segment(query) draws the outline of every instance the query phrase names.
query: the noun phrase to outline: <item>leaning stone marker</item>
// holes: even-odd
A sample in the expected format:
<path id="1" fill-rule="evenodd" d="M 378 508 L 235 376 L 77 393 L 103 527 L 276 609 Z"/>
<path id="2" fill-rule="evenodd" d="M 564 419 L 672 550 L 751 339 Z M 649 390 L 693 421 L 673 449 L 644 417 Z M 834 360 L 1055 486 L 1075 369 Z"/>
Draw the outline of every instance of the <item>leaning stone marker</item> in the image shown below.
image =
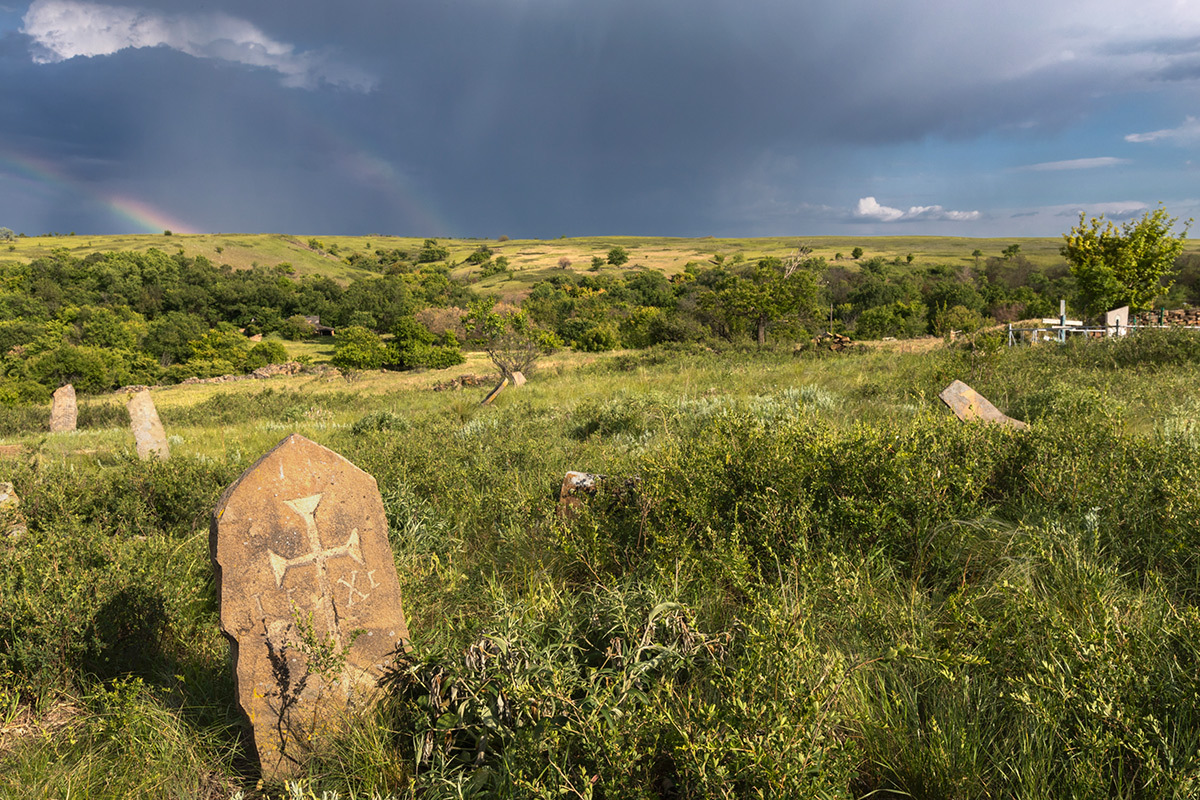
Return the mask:
<path id="1" fill-rule="evenodd" d="M 509 384 L 509 377 L 504 377 L 500 383 L 489 393 L 481 403 L 481 405 L 490 405 L 495 399 Z"/>
<path id="2" fill-rule="evenodd" d="M 980 420 L 1010 426 L 1017 429 L 1024 429 L 1028 427 L 1026 423 L 1006 416 L 985 398 L 962 381 L 954 380 L 939 396 L 961 421 L 969 421 Z"/>
<path id="3" fill-rule="evenodd" d="M 214 512 L 210 529 L 210 550 L 218 578 L 221 629 L 231 642 L 239 704 L 250 723 L 264 779 L 287 778 L 319 746 L 322 735 L 336 731 L 350 710 L 371 704 L 380 678 L 409 641 L 382 501 L 375 480 L 338 454 L 294 433 L 271 450 L 225 490 Z"/>
<path id="4" fill-rule="evenodd" d="M 521 371 L 516 371 L 512 373 L 512 379 L 514 387 L 518 388 L 524 386 L 528 381 Z"/>
<path id="5" fill-rule="evenodd" d="M 66 384 L 55 391 L 53 394 L 49 426 L 51 432 L 68 432 L 75 431 L 77 427 L 77 407 L 76 394 L 72 384 Z"/>
<path id="6" fill-rule="evenodd" d="M 129 401 L 127 406 L 130 416 L 132 430 L 134 434 L 137 453 L 140 459 L 146 460 L 154 456 L 164 460 L 169 459 L 169 449 L 166 435 L 149 392 L 144 389 L 135 393 Z"/>

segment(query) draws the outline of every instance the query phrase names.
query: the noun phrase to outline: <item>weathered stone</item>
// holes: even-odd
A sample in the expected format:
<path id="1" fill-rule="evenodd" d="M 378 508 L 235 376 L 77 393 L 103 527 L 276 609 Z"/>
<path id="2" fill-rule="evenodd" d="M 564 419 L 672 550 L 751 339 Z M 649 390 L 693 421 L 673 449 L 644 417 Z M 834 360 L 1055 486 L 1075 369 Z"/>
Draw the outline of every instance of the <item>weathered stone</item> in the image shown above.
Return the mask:
<path id="1" fill-rule="evenodd" d="M 349 710 L 369 706 L 377 692 L 378 680 L 409 641 L 382 501 L 375 480 L 338 454 L 294 433 L 268 452 L 225 491 L 214 512 L 210 529 L 210 546 L 219 588 L 221 629 L 231 642 L 239 704 L 250 722 L 264 778 L 287 778 L 319 745 L 323 735 L 337 731 Z"/>
<path id="2" fill-rule="evenodd" d="M 612 479 L 605 475 L 573 471 L 568 471 L 565 476 L 559 492 L 559 516 L 566 519 L 572 519 L 582 506 L 585 498 L 589 500 L 603 495 L 608 503 L 603 510 L 611 510 L 618 505 L 626 503 L 635 497 L 642 480 L 638 477 Z"/>
<path id="3" fill-rule="evenodd" d="M 484 399 L 481 403 L 481 405 L 490 405 L 495 399 L 509 384 L 509 380 L 506 376 Z"/>
<path id="4" fill-rule="evenodd" d="M 76 394 L 72 384 L 67 384 L 54 391 L 53 396 L 49 426 L 51 432 L 71 432 L 77 429 L 77 407 Z"/>
<path id="5" fill-rule="evenodd" d="M 979 420 L 1013 427 L 1019 429 L 1028 428 L 1026 423 L 1006 416 L 985 398 L 962 381 L 954 380 L 939 396 L 960 420 L 967 421 Z"/>
<path id="6" fill-rule="evenodd" d="M 595 493 L 598 483 L 605 477 L 602 475 L 573 471 L 568 471 L 565 476 L 559 492 L 559 516 L 571 517 L 582 505 L 582 500 L 579 495 L 583 493 L 591 494 Z"/>
<path id="7" fill-rule="evenodd" d="M 27 523 L 20 509 L 20 498 L 15 492 L 13 484 L 9 482 L 1 482 L 0 487 L 0 528 L 9 536 L 18 536 L 27 532 Z"/>
<path id="8" fill-rule="evenodd" d="M 513 387 L 518 388 L 524 386 L 528 381 L 521 371 L 516 371 L 512 373 L 512 377 Z"/>
<path id="9" fill-rule="evenodd" d="M 131 426 L 135 439 L 137 453 L 140 459 L 145 460 L 154 457 L 164 460 L 169 459 L 169 449 L 166 434 L 148 390 L 143 390 L 135 393 L 129 401 L 127 406 L 131 421 Z"/>

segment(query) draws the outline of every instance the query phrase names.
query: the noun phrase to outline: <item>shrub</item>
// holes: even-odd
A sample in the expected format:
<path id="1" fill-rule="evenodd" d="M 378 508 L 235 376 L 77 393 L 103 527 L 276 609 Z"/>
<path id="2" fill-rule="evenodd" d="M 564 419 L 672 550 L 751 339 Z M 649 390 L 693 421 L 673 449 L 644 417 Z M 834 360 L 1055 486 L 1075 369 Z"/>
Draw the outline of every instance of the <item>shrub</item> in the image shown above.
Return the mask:
<path id="1" fill-rule="evenodd" d="M 277 364 L 287 362 L 289 358 L 287 350 L 280 342 L 272 340 L 265 340 L 255 344 L 250 350 L 246 361 L 245 370 L 249 372 L 269 364 Z"/>
<path id="2" fill-rule="evenodd" d="M 388 353 L 379 336 L 366 328 L 353 325 L 339 330 L 337 338 L 337 347 L 331 360 L 334 365 L 342 369 L 379 369 L 385 362 Z"/>

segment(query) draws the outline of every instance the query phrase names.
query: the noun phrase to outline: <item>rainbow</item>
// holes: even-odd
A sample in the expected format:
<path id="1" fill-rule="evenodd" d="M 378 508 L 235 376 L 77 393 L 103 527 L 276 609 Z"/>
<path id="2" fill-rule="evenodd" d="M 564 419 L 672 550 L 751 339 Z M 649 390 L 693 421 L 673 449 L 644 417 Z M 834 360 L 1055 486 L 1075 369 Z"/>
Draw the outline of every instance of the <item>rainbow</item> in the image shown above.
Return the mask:
<path id="1" fill-rule="evenodd" d="M 76 195 L 82 195 L 105 207 L 113 214 L 137 227 L 139 232 L 152 233 L 168 230 L 179 233 L 197 233 L 194 228 L 165 212 L 137 199 L 128 196 L 102 192 L 87 184 L 67 175 L 60 169 L 44 160 L 11 151 L 0 150 L 0 171 L 23 177 L 40 185 L 67 191 Z"/>

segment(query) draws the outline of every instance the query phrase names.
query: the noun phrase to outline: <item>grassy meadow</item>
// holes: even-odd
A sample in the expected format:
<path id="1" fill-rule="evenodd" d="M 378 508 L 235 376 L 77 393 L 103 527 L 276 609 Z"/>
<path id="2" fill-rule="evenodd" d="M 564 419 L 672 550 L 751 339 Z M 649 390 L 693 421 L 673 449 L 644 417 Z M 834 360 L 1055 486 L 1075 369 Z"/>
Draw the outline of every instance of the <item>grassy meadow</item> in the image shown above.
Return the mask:
<path id="1" fill-rule="evenodd" d="M 29 529 L 0 546 L 0 796 L 15 798 L 854 797 L 1195 797 L 1200 790 L 1200 345 L 1187 334 L 1144 334 L 1135 340 L 1027 348 L 862 349 L 847 355 L 685 348 L 550 356 L 524 386 L 480 407 L 486 389 L 431 390 L 453 376 L 491 372 L 478 355 L 450 371 L 300 377 L 155 388 L 154 397 L 171 440 L 170 462 L 138 462 L 120 395 L 83 398 L 78 433 L 45 434 L 46 407 L 0 408 L 0 478 L 14 483 Z M 330 744 L 295 784 L 262 785 L 235 707 L 228 647 L 217 629 L 216 592 L 208 559 L 208 517 L 222 489 L 291 431 L 333 448 L 376 477 L 383 496 L 413 644 L 376 710 Z M 956 421 L 935 396 L 955 377 L 965 380 L 1011 415 L 1031 423 L 1028 432 Z M 632 489 L 603 492 L 569 520 L 557 514 L 557 490 L 568 469 L 641 480 Z"/>

